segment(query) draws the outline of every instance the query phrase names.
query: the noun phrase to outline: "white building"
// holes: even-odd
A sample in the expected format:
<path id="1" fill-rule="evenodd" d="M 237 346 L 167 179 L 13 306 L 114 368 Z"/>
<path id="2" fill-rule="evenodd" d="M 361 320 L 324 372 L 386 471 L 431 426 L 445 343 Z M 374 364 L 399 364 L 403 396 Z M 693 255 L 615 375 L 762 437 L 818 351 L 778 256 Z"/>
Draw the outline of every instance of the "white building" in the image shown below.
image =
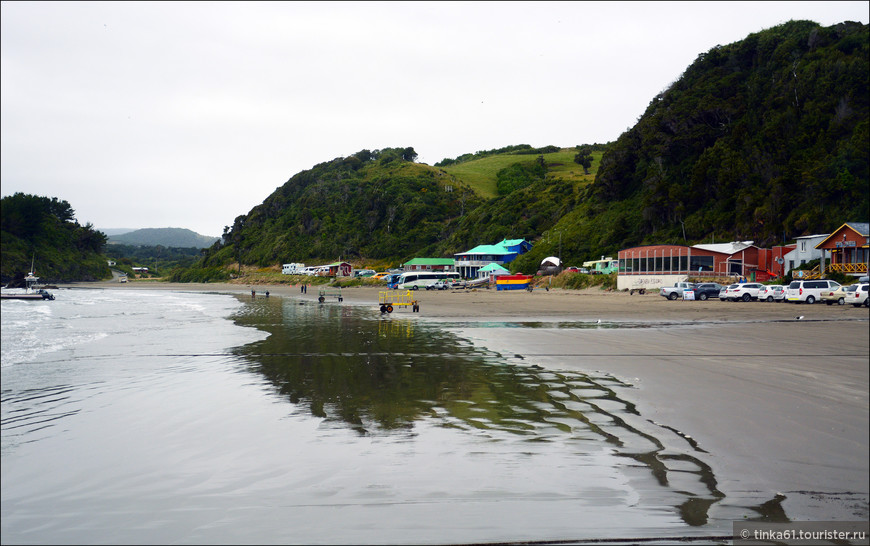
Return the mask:
<path id="1" fill-rule="evenodd" d="M 822 257 L 822 251 L 815 247 L 827 238 L 831 234 L 819 234 L 806 236 L 796 237 L 796 248 L 792 251 L 784 255 L 784 274 L 786 274 L 792 269 L 799 266 Z"/>

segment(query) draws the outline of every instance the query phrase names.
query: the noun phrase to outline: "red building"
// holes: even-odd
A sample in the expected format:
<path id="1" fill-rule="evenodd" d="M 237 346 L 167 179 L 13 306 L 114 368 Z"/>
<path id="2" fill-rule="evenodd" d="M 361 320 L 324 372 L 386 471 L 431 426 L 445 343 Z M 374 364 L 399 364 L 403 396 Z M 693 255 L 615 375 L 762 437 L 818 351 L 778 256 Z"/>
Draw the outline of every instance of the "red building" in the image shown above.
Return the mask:
<path id="1" fill-rule="evenodd" d="M 335 262 L 337 263 L 328 264 L 328 269 L 327 276 L 340 277 L 347 277 L 351 276 L 352 272 L 352 265 L 347 262 Z"/>
<path id="2" fill-rule="evenodd" d="M 619 289 L 646 287 L 652 287 L 671 284 L 689 277 L 743 277 L 749 280 L 764 281 L 784 275 L 784 255 L 794 249 L 794 245 L 790 245 L 768 249 L 761 249 L 753 245 L 751 240 L 716 244 L 701 244 L 693 246 L 675 245 L 652 245 L 629 248 L 618 252 L 619 267 L 617 283 Z"/>
<path id="3" fill-rule="evenodd" d="M 857 276 L 867 275 L 870 255 L 870 224 L 853 222 L 844 224 L 814 247 L 822 251 L 822 258 L 821 262 L 823 265 L 829 252 L 831 264 L 826 265 L 827 271 L 837 271 L 845 274 Z"/>

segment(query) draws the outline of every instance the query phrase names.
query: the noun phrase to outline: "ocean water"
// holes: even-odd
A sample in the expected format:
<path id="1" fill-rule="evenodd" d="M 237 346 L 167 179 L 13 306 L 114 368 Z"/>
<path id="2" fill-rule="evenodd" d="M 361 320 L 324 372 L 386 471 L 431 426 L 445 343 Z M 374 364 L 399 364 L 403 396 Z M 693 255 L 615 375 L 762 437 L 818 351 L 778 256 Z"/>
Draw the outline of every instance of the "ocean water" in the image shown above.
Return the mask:
<path id="1" fill-rule="evenodd" d="M 383 316 L 373 306 L 303 302 L 292 299 L 130 289 L 58 289 L 55 302 L 2 301 L 2 519 L 2 543 L 168 544 L 173 543 L 430 544 L 722 536 L 730 533 L 730 520 L 759 512 L 726 505 L 701 449 L 666 426 L 652 426 L 621 393 L 631 388 L 610 377 L 538 369 L 512 356 L 481 351 L 442 328 L 399 312 Z"/>

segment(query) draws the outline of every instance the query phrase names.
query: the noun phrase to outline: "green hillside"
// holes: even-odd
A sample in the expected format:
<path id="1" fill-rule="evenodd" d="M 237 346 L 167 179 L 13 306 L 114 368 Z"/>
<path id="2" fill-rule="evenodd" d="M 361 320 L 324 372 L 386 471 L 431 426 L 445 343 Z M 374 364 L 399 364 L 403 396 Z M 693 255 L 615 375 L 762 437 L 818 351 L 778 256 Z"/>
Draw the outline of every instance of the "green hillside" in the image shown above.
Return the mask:
<path id="1" fill-rule="evenodd" d="M 44 282 L 87 280 L 97 280 L 112 277 L 107 262 L 102 253 L 106 243 L 106 236 L 88 224 L 82 226 L 75 220 L 75 212 L 68 202 L 54 198 L 18 193 L 0 199 L 0 222 L 2 229 L 0 236 L 0 278 L 4 284 L 14 280 L 21 280 L 34 266 L 34 273 Z"/>
<path id="2" fill-rule="evenodd" d="M 592 151 L 594 161 L 589 174 L 585 174 L 583 167 L 573 161 L 577 151 L 574 147 L 555 152 L 532 155 L 528 155 L 513 153 L 505 153 L 469 160 L 459 163 L 441 167 L 444 172 L 465 183 L 481 196 L 485 198 L 492 198 L 498 196 L 497 185 L 497 177 L 498 173 L 516 163 L 526 163 L 533 162 L 538 156 L 542 156 L 548 165 L 548 175 L 560 180 L 572 182 L 583 182 L 592 183 L 602 155 L 601 151 Z"/>
<path id="3" fill-rule="evenodd" d="M 847 221 L 867 221 L 870 190 L 868 120 L 870 116 L 868 82 L 868 25 L 845 23 L 826 28 L 807 21 L 795 21 L 752 35 L 743 41 L 704 52 L 669 89 L 654 98 L 637 124 L 613 143 L 603 157 L 594 184 L 585 192 L 580 205 L 560 219 L 555 227 L 563 236 L 562 254 L 572 260 L 610 254 L 628 246 L 657 243 L 693 244 L 712 241 L 753 240 L 759 247 L 780 244 L 801 235 L 829 232 Z M 553 249 L 541 245 L 514 265 L 529 271 Z"/>
<path id="4" fill-rule="evenodd" d="M 240 261 L 244 264 L 269 265 L 287 261 L 400 258 L 431 250 L 454 230 L 459 220 L 483 201 L 466 184 L 452 179 L 437 168 L 415 163 L 416 154 L 412 148 L 396 148 L 372 151 L 366 150 L 321 164 L 295 175 L 248 214 L 237 217 L 220 242 L 207 249 L 201 267 L 218 267 Z"/>

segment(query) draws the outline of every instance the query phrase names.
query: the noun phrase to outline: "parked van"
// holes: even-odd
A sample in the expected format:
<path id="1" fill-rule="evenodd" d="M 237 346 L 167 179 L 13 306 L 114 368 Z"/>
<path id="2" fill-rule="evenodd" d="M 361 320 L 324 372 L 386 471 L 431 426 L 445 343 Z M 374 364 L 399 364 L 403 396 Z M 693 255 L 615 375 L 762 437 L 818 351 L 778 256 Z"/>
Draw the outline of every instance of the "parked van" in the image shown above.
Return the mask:
<path id="1" fill-rule="evenodd" d="M 834 281 L 825 279 L 818 280 L 795 280 L 790 283 L 787 290 L 786 298 L 788 302 L 796 303 L 805 302 L 809 304 L 819 301 L 822 291 L 833 291 L 840 287 L 840 284 Z"/>

